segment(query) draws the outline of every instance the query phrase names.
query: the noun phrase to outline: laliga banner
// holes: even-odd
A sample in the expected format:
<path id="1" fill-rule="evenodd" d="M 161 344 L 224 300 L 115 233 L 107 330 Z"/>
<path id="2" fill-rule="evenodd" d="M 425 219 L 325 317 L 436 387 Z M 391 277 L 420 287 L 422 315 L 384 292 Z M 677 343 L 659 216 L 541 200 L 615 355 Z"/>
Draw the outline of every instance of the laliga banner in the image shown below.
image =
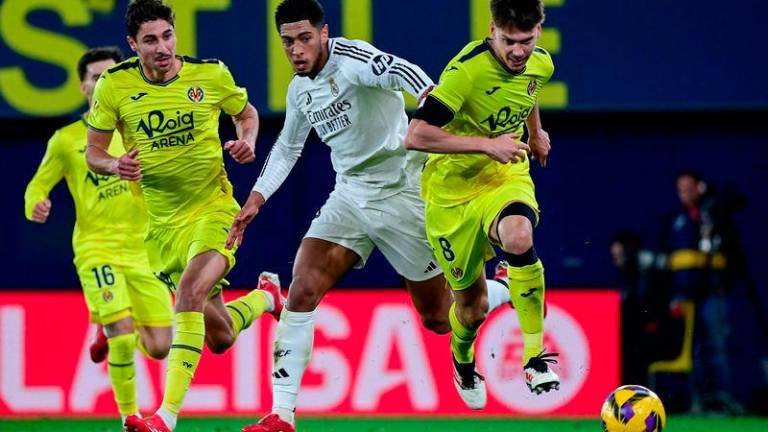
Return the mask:
<path id="1" fill-rule="evenodd" d="M 334 291 L 324 300 L 317 317 L 314 355 L 303 381 L 298 410 L 302 414 L 334 414 L 421 415 L 430 414 L 471 415 L 454 390 L 448 336 L 437 336 L 424 330 L 406 292 L 400 291 Z M 478 365 L 486 378 L 490 403 L 481 414 L 524 416 L 544 414 L 562 416 L 594 416 L 607 393 L 619 384 L 619 298 L 613 291 L 549 291 L 546 347 L 560 353 L 557 370 L 563 380 L 560 391 L 534 397 L 524 385 L 520 359 L 522 348 L 516 313 L 505 306 L 491 315 L 480 331 L 477 348 Z M 111 416 L 116 414 L 105 364 L 93 365 L 88 356 L 88 340 L 93 333 L 81 295 L 73 292 L 0 293 L 0 416 L 25 416 L 39 414 L 59 416 Z M 271 410 L 270 384 L 272 344 L 276 322 L 267 314 L 242 333 L 235 347 L 225 355 L 215 356 L 206 350 L 183 409 L 186 414 L 257 415 Z M 145 413 L 156 409 L 162 398 L 163 363 L 137 356 L 137 378 L 140 406 Z"/>

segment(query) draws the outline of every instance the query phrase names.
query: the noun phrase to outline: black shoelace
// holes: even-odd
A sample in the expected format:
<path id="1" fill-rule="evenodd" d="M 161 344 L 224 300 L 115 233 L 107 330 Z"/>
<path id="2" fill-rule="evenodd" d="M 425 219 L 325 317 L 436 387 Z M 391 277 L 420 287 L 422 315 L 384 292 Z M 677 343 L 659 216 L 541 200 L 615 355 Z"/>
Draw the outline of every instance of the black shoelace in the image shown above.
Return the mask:
<path id="1" fill-rule="evenodd" d="M 484 381 L 484 377 L 475 371 L 475 362 L 465 364 L 459 363 L 453 358 L 454 365 L 459 376 L 462 387 L 466 389 L 475 389 L 475 376 L 478 377 L 479 381 Z"/>
<path id="2" fill-rule="evenodd" d="M 531 368 L 538 372 L 543 373 L 548 372 L 548 367 L 547 363 L 556 364 L 558 361 L 551 357 L 559 357 L 559 353 L 546 353 L 543 351 L 535 357 L 530 358 L 525 367 L 526 368 Z"/>

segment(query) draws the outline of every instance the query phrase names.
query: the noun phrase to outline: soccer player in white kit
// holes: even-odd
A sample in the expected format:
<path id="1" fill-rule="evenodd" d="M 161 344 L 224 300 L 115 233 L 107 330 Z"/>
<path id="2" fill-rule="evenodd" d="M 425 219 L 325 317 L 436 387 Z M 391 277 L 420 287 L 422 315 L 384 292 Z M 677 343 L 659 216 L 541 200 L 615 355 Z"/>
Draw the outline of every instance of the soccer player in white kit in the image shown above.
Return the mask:
<path id="1" fill-rule="evenodd" d="M 296 74 L 288 89 L 285 123 L 248 200 L 233 223 L 226 246 L 231 247 L 241 242 L 245 228 L 284 181 L 299 157 L 311 128 L 331 149 L 332 166 L 337 174 L 335 188 L 309 228 L 297 253 L 287 303 L 278 325 L 274 350 L 273 412 L 255 425 L 244 427 L 245 432 L 273 431 L 293 431 L 295 406 L 301 379 L 311 357 L 316 309 L 324 294 L 353 267 L 362 268 L 374 247 L 378 247 L 397 272 L 405 278 L 407 288 L 426 328 L 437 333 L 450 332 L 448 317 L 452 296 L 426 238 L 423 203 L 419 193 L 419 172 L 423 156 L 407 152 L 403 144 L 408 124 L 401 89 L 420 99 L 434 83 L 420 68 L 400 58 L 380 51 L 366 42 L 329 37 L 322 7 L 316 0 L 285 0 L 277 8 L 275 17 L 285 50 Z M 497 281 L 489 281 L 489 309 L 509 302 L 508 289 Z"/>

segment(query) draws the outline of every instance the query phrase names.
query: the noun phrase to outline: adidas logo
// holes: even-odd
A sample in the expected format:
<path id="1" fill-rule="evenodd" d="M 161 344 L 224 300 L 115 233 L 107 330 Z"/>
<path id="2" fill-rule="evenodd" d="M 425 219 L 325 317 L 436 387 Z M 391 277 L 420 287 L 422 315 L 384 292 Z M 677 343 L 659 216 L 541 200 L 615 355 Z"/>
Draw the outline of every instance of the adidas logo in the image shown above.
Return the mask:
<path id="1" fill-rule="evenodd" d="M 285 371 L 286 370 L 282 368 L 277 371 L 273 372 L 272 376 L 276 378 L 277 379 L 284 378 L 288 378 L 290 375 Z"/>
<path id="2" fill-rule="evenodd" d="M 437 268 L 437 264 L 433 261 L 430 261 L 429 265 L 427 267 L 424 272 L 425 273 L 429 273 L 433 271 Z"/>

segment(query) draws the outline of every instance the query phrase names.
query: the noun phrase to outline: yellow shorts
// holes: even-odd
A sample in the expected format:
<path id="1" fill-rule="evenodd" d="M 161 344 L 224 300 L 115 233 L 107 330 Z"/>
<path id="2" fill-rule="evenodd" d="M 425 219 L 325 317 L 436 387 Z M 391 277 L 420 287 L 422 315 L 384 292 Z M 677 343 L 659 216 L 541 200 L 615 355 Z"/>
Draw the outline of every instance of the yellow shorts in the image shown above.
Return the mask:
<path id="1" fill-rule="evenodd" d="M 102 260 L 88 259 L 78 265 L 78 273 L 83 289 L 92 322 L 107 325 L 132 316 L 135 325 L 164 327 L 172 324 L 173 314 L 171 296 L 166 286 L 152 274 L 146 255 L 142 254 L 136 258 L 135 263 L 130 265 L 112 262 L 107 258 Z"/>
<path id="2" fill-rule="evenodd" d="M 473 284 L 483 273 L 485 262 L 495 256 L 488 234 L 493 222 L 498 215 L 509 203 L 520 202 L 530 207 L 538 213 L 538 204 L 535 197 L 535 189 L 530 176 L 526 173 L 498 187 L 486 190 L 469 201 L 458 205 L 447 207 L 426 203 L 426 224 L 427 236 L 447 280 L 454 290 L 463 290 Z"/>
<path id="3" fill-rule="evenodd" d="M 235 264 L 235 255 L 236 247 L 231 250 L 225 249 L 225 244 L 233 221 L 239 211 L 237 204 L 233 202 L 214 205 L 204 213 L 197 216 L 186 224 L 170 227 L 150 227 L 145 242 L 148 251 L 150 266 L 157 277 L 164 281 L 170 290 L 175 292 L 182 274 L 191 259 L 197 256 L 210 251 L 216 251 L 227 258 L 229 264 L 227 272 L 231 271 Z M 223 287 L 229 285 L 226 280 L 222 279 L 212 292 L 211 297 L 219 293 Z"/>

